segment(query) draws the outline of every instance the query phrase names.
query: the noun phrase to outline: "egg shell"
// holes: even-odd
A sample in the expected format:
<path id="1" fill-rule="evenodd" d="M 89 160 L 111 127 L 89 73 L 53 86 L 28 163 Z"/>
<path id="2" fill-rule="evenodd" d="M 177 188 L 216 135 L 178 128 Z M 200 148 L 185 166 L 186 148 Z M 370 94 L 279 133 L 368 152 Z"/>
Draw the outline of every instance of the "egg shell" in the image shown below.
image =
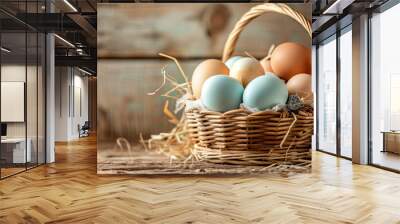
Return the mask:
<path id="1" fill-rule="evenodd" d="M 194 95 L 196 99 L 199 99 L 201 95 L 201 90 L 204 83 L 207 79 L 213 76 L 218 74 L 229 75 L 229 70 L 223 62 L 219 60 L 215 59 L 209 59 L 200 63 L 195 69 L 192 76 L 192 87 Z"/>
<path id="2" fill-rule="evenodd" d="M 202 103 L 208 110 L 220 112 L 224 112 L 235 109 L 238 109 L 242 101 L 242 97 L 244 89 L 242 85 L 237 80 L 225 75 L 216 75 L 206 80 L 204 84 L 202 89 L 201 100 Z"/>
<path id="3" fill-rule="evenodd" d="M 231 69 L 233 67 L 234 63 L 238 61 L 240 59 L 244 57 L 241 56 L 234 56 L 230 58 L 225 62 L 225 65 L 229 68 L 227 69 Z"/>
<path id="4" fill-rule="evenodd" d="M 262 75 L 265 74 L 264 70 L 259 61 L 253 58 L 249 57 L 244 57 L 235 62 L 231 70 L 230 71 L 230 76 L 240 81 L 244 87 L 252 80 L 257 77 Z"/>
<path id="5" fill-rule="evenodd" d="M 301 98 L 308 97 L 311 95 L 312 95 L 312 80 L 311 75 L 307 74 L 296 74 L 298 75 L 294 75 L 286 84 L 290 95 L 297 95 Z"/>
<path id="6" fill-rule="evenodd" d="M 271 68 L 270 62 L 270 58 L 271 57 L 267 56 L 261 60 L 260 63 L 263 68 L 265 73 L 271 72 L 272 73 L 273 73 L 272 66 Z"/>
<path id="7" fill-rule="evenodd" d="M 272 73 L 268 73 L 264 75 L 256 78 L 250 82 L 244 91 L 243 98 L 243 102 L 245 106 L 252 108 L 256 108 L 260 110 L 270 109 L 279 104 L 286 104 L 288 96 L 288 90 L 286 86 L 284 81 Z"/>
<path id="8" fill-rule="evenodd" d="M 287 81 L 294 75 L 302 73 L 311 74 L 311 50 L 308 48 L 300 44 L 290 42 L 286 42 L 277 46 L 274 50 L 271 56 L 271 67 L 275 74 L 281 78 Z"/>

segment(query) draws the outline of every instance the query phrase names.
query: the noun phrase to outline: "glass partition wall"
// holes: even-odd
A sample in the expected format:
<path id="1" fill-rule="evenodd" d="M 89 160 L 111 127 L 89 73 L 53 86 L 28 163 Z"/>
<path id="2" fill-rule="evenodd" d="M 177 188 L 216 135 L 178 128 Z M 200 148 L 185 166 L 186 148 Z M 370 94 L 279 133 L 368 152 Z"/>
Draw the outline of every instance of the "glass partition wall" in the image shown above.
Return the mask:
<path id="1" fill-rule="evenodd" d="M 316 74 L 317 78 L 317 99 L 316 108 L 317 106 L 316 122 L 317 134 L 316 143 L 317 150 L 349 159 L 352 157 L 352 149 L 351 145 L 352 141 L 352 68 L 352 39 L 351 24 L 332 36 L 321 42 L 317 46 L 316 54 L 317 62 Z"/>
<path id="2" fill-rule="evenodd" d="M 0 78 L 1 84 L 0 88 L 1 92 L 0 103 L 1 136 L 0 153 L 0 178 L 2 179 L 15 174 L 45 163 L 45 40 L 45 35 L 24 23 L 17 20 L 9 14 L 0 11 L 0 43 L 1 51 L 0 64 L 1 68 Z M 35 1 L 29 2 L 29 8 L 26 2 L 20 1 L 17 5 L 26 12 L 34 12 L 39 9 L 38 2 Z M 13 26 L 8 26 L 11 20 Z"/>
<path id="3" fill-rule="evenodd" d="M 26 32 L 12 32 L 8 33 L 2 32 L 1 37 L 2 54 L 1 59 L 1 87 L 1 104 L 0 108 L 1 114 L 1 142 L 0 146 L 1 154 L 1 178 L 26 170 L 26 161 L 30 163 L 30 151 L 25 149 L 29 146 L 26 140 L 26 108 L 25 104 L 26 86 Z"/>

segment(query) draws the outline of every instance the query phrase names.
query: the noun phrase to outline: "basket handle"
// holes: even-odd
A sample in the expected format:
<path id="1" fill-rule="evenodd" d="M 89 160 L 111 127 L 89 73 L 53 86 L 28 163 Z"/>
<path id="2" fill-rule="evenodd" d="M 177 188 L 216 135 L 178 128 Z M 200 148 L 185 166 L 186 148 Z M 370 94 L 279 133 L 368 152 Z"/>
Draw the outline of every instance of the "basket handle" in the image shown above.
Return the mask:
<path id="1" fill-rule="evenodd" d="M 232 55 L 234 51 L 237 41 L 241 33 L 246 25 L 259 16 L 269 12 L 273 12 L 285 15 L 293 19 L 299 23 L 306 30 L 310 37 L 312 36 L 312 30 L 310 22 L 300 13 L 294 10 L 285 4 L 279 3 L 266 3 L 252 7 L 246 14 L 244 14 L 241 18 L 235 25 L 227 40 L 225 44 L 222 59 L 223 63 L 224 62 L 229 59 Z"/>

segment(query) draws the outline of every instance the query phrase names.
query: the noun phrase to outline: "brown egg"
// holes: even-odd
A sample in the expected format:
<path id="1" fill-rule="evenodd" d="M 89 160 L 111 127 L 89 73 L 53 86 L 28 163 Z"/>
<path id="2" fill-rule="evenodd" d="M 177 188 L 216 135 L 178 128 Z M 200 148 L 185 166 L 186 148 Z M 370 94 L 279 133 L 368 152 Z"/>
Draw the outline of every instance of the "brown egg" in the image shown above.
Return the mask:
<path id="1" fill-rule="evenodd" d="M 252 80 L 257 77 L 262 75 L 265 74 L 264 70 L 259 61 L 253 58 L 249 57 L 244 57 L 235 62 L 230 71 L 230 76 L 240 81 L 244 87 Z"/>
<path id="2" fill-rule="evenodd" d="M 271 57 L 267 56 L 261 60 L 260 63 L 263 68 L 265 73 L 270 72 L 274 73 L 273 72 L 272 67 L 271 68 L 270 62 L 270 58 Z"/>
<path id="3" fill-rule="evenodd" d="M 311 74 L 311 49 L 307 48 L 300 44 L 290 42 L 286 42 L 277 46 L 274 50 L 272 54 L 270 63 L 273 71 L 284 80 L 288 80 L 296 74 L 304 73 Z"/>
<path id="4" fill-rule="evenodd" d="M 311 75 L 307 74 L 299 74 L 295 75 L 288 81 L 286 85 L 287 85 L 288 91 L 290 95 L 297 95 L 305 101 L 313 98 L 312 89 L 312 79 Z"/>
<path id="5" fill-rule="evenodd" d="M 196 99 L 199 99 L 201 95 L 201 90 L 204 82 L 210 77 L 216 75 L 229 75 L 229 70 L 223 62 L 219 60 L 215 59 L 209 59 L 200 63 L 195 69 L 192 76 L 192 87 L 194 95 Z"/>

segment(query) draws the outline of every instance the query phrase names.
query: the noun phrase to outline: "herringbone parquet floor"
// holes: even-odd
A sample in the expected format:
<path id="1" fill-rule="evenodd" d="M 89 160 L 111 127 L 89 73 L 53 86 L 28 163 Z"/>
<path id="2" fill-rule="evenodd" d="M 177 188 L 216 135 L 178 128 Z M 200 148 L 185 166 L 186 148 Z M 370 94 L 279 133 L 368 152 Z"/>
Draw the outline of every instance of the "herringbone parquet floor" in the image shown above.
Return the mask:
<path id="1" fill-rule="evenodd" d="M 320 153 L 314 153 L 312 173 L 297 175 L 288 178 L 276 176 L 239 177 L 153 177 L 111 176 L 96 176 L 96 147 L 95 138 L 87 138 L 81 141 L 57 145 L 57 163 L 40 167 L 22 174 L 0 181 L 0 223 L 12 224 L 17 223 L 160 223 L 282 223 L 364 223 L 378 224 L 400 223 L 400 175 L 381 170 L 373 167 L 353 165 L 348 161 Z"/>

